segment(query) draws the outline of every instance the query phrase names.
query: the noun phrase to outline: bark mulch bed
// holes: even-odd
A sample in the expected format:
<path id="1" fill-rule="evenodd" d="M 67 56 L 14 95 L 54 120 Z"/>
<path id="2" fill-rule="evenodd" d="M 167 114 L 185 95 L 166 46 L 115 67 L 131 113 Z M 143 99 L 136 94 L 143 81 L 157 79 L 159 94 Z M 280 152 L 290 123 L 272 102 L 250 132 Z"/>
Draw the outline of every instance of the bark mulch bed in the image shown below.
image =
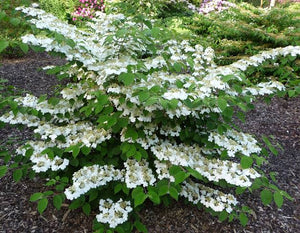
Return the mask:
<path id="1" fill-rule="evenodd" d="M 265 171 L 274 171 L 278 173 L 278 186 L 289 193 L 294 198 L 294 202 L 286 201 L 279 211 L 274 204 L 264 207 L 260 200 L 259 192 L 245 193 L 238 197 L 241 203 L 247 205 L 255 211 L 246 227 L 242 227 L 237 221 L 221 223 L 209 214 L 191 205 L 185 205 L 182 200 L 168 207 L 154 206 L 149 202 L 141 214 L 142 220 L 150 232 L 165 233 L 190 233 L 205 232 L 214 233 L 229 232 L 268 233 L 300 232 L 300 152 L 300 97 L 290 99 L 274 98 L 269 105 L 259 102 L 255 104 L 256 108 L 247 114 L 246 124 L 238 123 L 245 132 L 249 132 L 258 136 L 263 135 L 273 135 L 284 148 L 277 157 L 271 155 L 269 164 L 264 167 Z M 36 203 L 32 203 L 28 200 L 31 194 L 45 189 L 41 179 L 27 180 L 17 183 L 12 182 L 11 173 L 0 179 L 0 233 L 26 232 L 30 233 L 63 232 L 92 232 L 91 225 L 96 212 L 87 218 L 80 210 L 69 211 L 67 203 L 62 207 L 61 211 L 57 211 L 50 202 L 49 206 L 42 216 L 36 211 Z M 31 53 L 24 58 L 3 60 L 0 69 L 0 78 L 8 79 L 8 84 L 36 95 L 53 93 L 55 85 L 59 84 L 55 77 L 46 74 L 42 71 L 37 71 L 38 68 L 48 65 L 58 65 L 63 63 L 63 59 L 53 58 L 46 54 Z M 7 126 L 0 130 L 0 146 L 4 146 L 9 142 L 8 148 L 13 149 L 19 144 L 33 136 L 29 129 L 19 129 Z"/>

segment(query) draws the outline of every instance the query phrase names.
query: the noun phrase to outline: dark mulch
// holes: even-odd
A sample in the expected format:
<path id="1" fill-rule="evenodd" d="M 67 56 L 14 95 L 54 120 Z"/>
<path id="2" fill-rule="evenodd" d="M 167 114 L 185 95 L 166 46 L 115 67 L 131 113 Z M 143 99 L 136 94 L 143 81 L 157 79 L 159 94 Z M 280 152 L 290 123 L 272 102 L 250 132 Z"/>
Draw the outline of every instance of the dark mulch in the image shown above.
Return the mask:
<path id="1" fill-rule="evenodd" d="M 283 145 L 284 151 L 280 151 L 279 155 L 270 157 L 270 163 L 264 167 L 265 171 L 277 171 L 278 186 L 295 198 L 294 202 L 286 201 L 279 211 L 274 204 L 267 206 L 262 205 L 258 191 L 252 194 L 246 193 L 239 197 L 241 203 L 247 205 L 255 211 L 248 224 L 244 229 L 238 222 L 226 223 L 221 223 L 209 214 L 191 205 L 186 205 L 181 201 L 169 207 L 155 206 L 149 203 L 141 213 L 142 218 L 150 232 L 165 233 L 175 233 L 208 232 L 212 233 L 229 232 L 268 232 L 272 233 L 295 232 L 300 232 L 300 187 L 299 183 L 300 169 L 300 97 L 291 99 L 274 98 L 269 106 L 262 102 L 255 103 L 256 109 L 247 114 L 247 124 L 238 123 L 244 131 L 252 133 L 258 136 L 263 134 L 272 135 Z M 92 232 L 91 225 L 96 212 L 89 218 L 78 210 L 68 211 L 67 203 L 59 212 L 50 204 L 42 216 L 38 214 L 35 203 L 28 202 L 30 195 L 35 192 L 45 190 L 42 179 L 28 180 L 17 183 L 12 182 L 11 174 L 0 179 L 0 233 L 21 232 Z M 43 72 L 38 72 L 36 68 L 52 64 L 63 64 L 63 60 L 49 57 L 48 55 L 32 53 L 23 58 L 1 61 L 4 65 L 0 67 L 0 78 L 9 79 L 9 84 L 37 95 L 53 93 L 53 86 L 60 84 L 53 76 L 47 75 Z M 10 141 L 9 148 L 14 149 L 19 143 L 33 136 L 29 129 L 20 130 L 8 126 L 0 130 L 0 147 Z"/>

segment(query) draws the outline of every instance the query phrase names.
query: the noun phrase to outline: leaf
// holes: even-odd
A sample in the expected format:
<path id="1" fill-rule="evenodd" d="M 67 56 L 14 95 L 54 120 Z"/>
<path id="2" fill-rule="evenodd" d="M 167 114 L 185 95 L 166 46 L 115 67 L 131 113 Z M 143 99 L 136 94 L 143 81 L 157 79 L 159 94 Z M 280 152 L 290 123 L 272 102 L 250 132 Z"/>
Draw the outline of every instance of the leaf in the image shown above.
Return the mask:
<path id="1" fill-rule="evenodd" d="M 269 149 L 274 155 L 278 155 L 278 152 L 269 140 L 268 137 L 264 136 L 262 138 L 266 145 L 267 145 Z"/>
<path id="2" fill-rule="evenodd" d="M 125 134 L 125 138 L 132 138 L 132 140 L 136 140 L 138 138 L 138 134 L 133 128 L 129 127 L 128 126 L 126 133 Z"/>
<path id="3" fill-rule="evenodd" d="M 138 220 L 137 219 L 134 223 L 134 225 L 137 229 L 139 231 L 144 233 L 148 233 L 148 231 L 145 225 L 143 224 Z"/>
<path id="4" fill-rule="evenodd" d="M 267 189 L 265 189 L 261 191 L 260 196 L 263 204 L 266 205 L 270 204 L 272 201 L 273 196 L 271 191 Z"/>
<path id="5" fill-rule="evenodd" d="M 139 186 L 135 188 L 134 188 L 131 194 L 132 198 L 135 198 L 139 193 L 143 192 L 143 188 Z"/>
<path id="6" fill-rule="evenodd" d="M 9 22 L 14 26 L 18 26 L 20 24 L 21 20 L 17 18 L 10 18 Z"/>
<path id="7" fill-rule="evenodd" d="M 94 200 L 98 197 L 98 190 L 96 189 L 94 189 L 90 191 L 89 196 L 89 202 L 93 201 Z"/>
<path id="8" fill-rule="evenodd" d="M 0 11 L 0 21 L 6 16 L 6 12 L 4 11 Z"/>
<path id="9" fill-rule="evenodd" d="M 185 171 L 181 171 L 179 172 L 174 176 L 175 180 L 175 185 L 176 185 L 183 182 L 183 181 L 190 175 L 184 172 Z"/>
<path id="10" fill-rule="evenodd" d="M 53 204 L 56 209 L 59 210 L 61 209 L 61 206 L 63 202 L 63 200 L 61 196 L 62 195 L 55 195 L 53 198 Z"/>
<path id="11" fill-rule="evenodd" d="M 241 160 L 241 165 L 243 169 L 246 169 L 251 167 L 253 163 L 253 161 L 252 157 L 247 156 L 243 156 Z"/>
<path id="12" fill-rule="evenodd" d="M 228 215 L 228 214 L 225 210 L 223 211 L 219 214 L 219 221 L 223 222 L 223 221 L 227 219 Z"/>
<path id="13" fill-rule="evenodd" d="M 150 98 L 150 94 L 149 91 L 142 91 L 138 93 L 139 100 L 142 102 L 143 102 Z"/>
<path id="14" fill-rule="evenodd" d="M 37 211 L 41 214 L 44 212 L 47 207 L 48 203 L 48 199 L 46 198 L 42 198 L 44 199 L 39 200 L 37 209 L 39 210 Z"/>
<path id="15" fill-rule="evenodd" d="M 9 46 L 9 42 L 5 40 L 0 40 L 0 53 L 4 50 Z"/>
<path id="16" fill-rule="evenodd" d="M 162 196 L 168 193 L 169 189 L 169 186 L 167 185 L 160 185 L 162 186 L 158 187 L 158 192 L 159 196 Z"/>
<path id="17" fill-rule="evenodd" d="M 80 151 L 80 146 L 78 145 L 73 145 L 65 149 L 65 152 L 69 152 L 72 151 L 72 154 L 75 159 L 78 155 Z"/>
<path id="18" fill-rule="evenodd" d="M 203 180 L 203 176 L 197 171 L 191 168 L 189 168 L 187 169 L 190 174 L 191 175 L 197 179 L 199 180 Z"/>
<path id="19" fill-rule="evenodd" d="M 43 198 L 43 194 L 40 192 L 39 192 L 32 194 L 30 197 L 30 201 L 32 201 L 33 202 Z"/>
<path id="20" fill-rule="evenodd" d="M 246 214 L 242 213 L 239 214 L 239 219 L 240 223 L 244 226 L 246 226 L 248 222 L 248 218 Z"/>
<path id="21" fill-rule="evenodd" d="M 180 72 L 182 69 L 182 67 L 180 63 L 176 63 L 176 61 L 173 66 L 176 72 Z"/>
<path id="22" fill-rule="evenodd" d="M 84 196 L 79 197 L 78 199 L 76 199 L 73 201 L 72 202 L 69 206 L 69 209 L 73 210 L 78 208 L 82 206 L 84 202 L 84 198 L 85 200 Z"/>
<path id="23" fill-rule="evenodd" d="M 114 194 L 115 194 L 119 193 L 122 189 L 122 185 L 123 184 L 119 183 L 114 187 Z"/>
<path id="24" fill-rule="evenodd" d="M 0 166 L 0 178 L 4 176 L 5 176 L 6 173 L 8 169 L 8 167 L 4 165 L 5 166 Z"/>
<path id="25" fill-rule="evenodd" d="M 169 193 L 171 197 L 173 197 L 177 202 L 178 200 L 178 194 L 179 196 L 177 189 L 171 186 L 169 189 Z"/>
<path id="26" fill-rule="evenodd" d="M 22 169 L 17 169 L 19 170 L 15 170 L 13 173 L 13 178 L 15 182 L 21 181 L 20 180 L 22 177 L 23 173 Z"/>
<path id="27" fill-rule="evenodd" d="M 84 155 L 88 155 L 91 151 L 91 148 L 86 146 L 82 146 L 84 147 L 81 147 L 81 151 Z"/>
<path id="28" fill-rule="evenodd" d="M 142 204 L 143 204 L 147 197 L 147 195 L 143 192 L 139 192 L 136 196 L 135 194 L 134 201 L 134 207 L 136 207 Z"/>
<path id="29" fill-rule="evenodd" d="M 170 175 L 175 175 L 183 170 L 181 168 L 180 166 L 172 165 L 174 166 L 170 167 L 169 171 Z"/>
<path id="30" fill-rule="evenodd" d="M 83 211 L 88 217 L 91 211 L 91 207 L 89 203 L 85 203 L 82 208 Z"/>
<path id="31" fill-rule="evenodd" d="M 154 38 L 159 38 L 160 32 L 160 28 L 156 27 L 155 27 L 151 29 L 151 33 Z"/>
<path id="32" fill-rule="evenodd" d="M 220 111 L 224 111 L 227 107 L 227 102 L 224 98 L 220 97 L 219 97 L 217 101 L 217 103 L 218 107 L 222 110 Z"/>
<path id="33" fill-rule="evenodd" d="M 119 75 L 118 80 L 122 82 L 127 86 L 132 84 L 134 81 L 135 76 L 134 75 L 133 73 L 123 73 Z"/>
<path id="34" fill-rule="evenodd" d="M 283 204 L 283 198 L 282 194 L 278 191 L 276 191 L 273 196 L 274 198 L 274 200 L 276 204 L 278 207 L 278 208 L 282 208 L 281 207 Z"/>
<path id="35" fill-rule="evenodd" d="M 155 191 L 149 190 L 148 194 L 149 198 L 152 202 L 156 204 L 160 204 L 160 200 L 159 196 Z"/>
<path id="36" fill-rule="evenodd" d="M 27 53 L 29 49 L 29 46 L 27 44 L 21 43 L 20 42 L 19 46 L 21 50 L 25 53 Z"/>

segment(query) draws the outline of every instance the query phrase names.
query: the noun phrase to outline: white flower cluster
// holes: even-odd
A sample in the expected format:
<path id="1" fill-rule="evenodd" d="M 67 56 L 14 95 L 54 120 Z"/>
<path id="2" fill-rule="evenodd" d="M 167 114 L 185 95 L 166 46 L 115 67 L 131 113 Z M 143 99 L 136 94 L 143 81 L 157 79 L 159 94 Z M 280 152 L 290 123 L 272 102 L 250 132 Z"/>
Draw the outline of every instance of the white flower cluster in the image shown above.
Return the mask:
<path id="1" fill-rule="evenodd" d="M 156 172 L 158 176 L 158 179 L 161 180 L 165 178 L 170 180 L 170 182 L 175 182 L 175 178 L 174 177 L 170 175 L 169 170 L 169 168 L 173 165 L 168 161 L 162 162 L 158 160 L 155 160 L 154 163 L 156 168 Z"/>
<path id="2" fill-rule="evenodd" d="M 230 194 L 226 194 L 218 190 L 213 189 L 198 183 L 196 183 L 190 180 L 189 182 L 184 182 L 182 186 L 182 191 L 181 189 L 180 195 L 188 199 L 188 201 L 192 202 L 194 204 L 200 203 L 206 207 L 211 209 L 217 212 L 222 212 L 220 211 L 226 210 L 226 212 L 231 213 L 233 209 L 231 208 L 234 206 L 238 204 L 238 202 L 234 196 Z"/>
<path id="3" fill-rule="evenodd" d="M 216 132 L 210 132 L 210 134 L 207 140 L 215 143 L 226 150 L 229 157 L 234 157 L 237 152 L 239 152 L 247 156 L 249 156 L 253 153 L 260 153 L 261 149 L 257 144 L 258 143 L 254 138 L 254 137 L 248 134 L 241 132 L 240 132 L 233 130 L 228 130 L 228 131 L 223 134 L 223 135 L 219 134 Z M 222 148 L 221 151 L 223 150 Z"/>
<path id="4" fill-rule="evenodd" d="M 69 165 L 69 161 L 68 159 L 64 159 L 58 156 L 53 157 L 55 158 L 50 158 L 47 154 L 43 153 L 42 152 L 46 149 L 50 147 L 50 148 L 55 146 L 55 144 L 51 143 L 46 143 L 42 141 L 31 141 L 27 143 L 27 147 L 20 147 L 16 150 L 17 153 L 22 155 L 25 156 L 28 149 L 28 145 L 33 151 L 31 156 L 30 157 L 31 162 L 35 163 L 32 167 L 32 168 L 36 173 L 43 172 L 47 171 L 47 170 L 51 169 L 52 171 L 63 170 Z"/>
<path id="5" fill-rule="evenodd" d="M 135 159 L 128 159 L 124 164 L 126 172 L 125 175 L 125 182 L 127 187 L 131 189 L 141 185 L 145 187 L 149 185 L 153 185 L 156 181 L 151 168 L 149 168 L 149 164 L 144 158 L 140 161 L 136 161 Z"/>
<path id="6" fill-rule="evenodd" d="M 107 165 L 101 166 L 97 165 L 93 165 L 93 166 L 84 167 L 78 171 L 73 174 L 73 185 L 68 188 L 64 192 L 67 198 L 67 199 L 71 200 L 75 199 L 89 191 L 91 189 L 106 185 L 108 182 L 113 181 L 123 181 L 123 176 L 122 171 L 116 169 L 111 165 Z"/>
<path id="7" fill-rule="evenodd" d="M 97 128 L 91 124 L 87 122 L 79 122 L 75 123 L 70 123 L 64 126 L 56 126 L 52 124 L 45 123 L 38 126 L 33 132 L 40 134 L 42 139 L 46 139 L 50 138 L 52 142 L 56 141 L 58 136 L 63 135 L 66 142 L 57 142 L 59 148 L 66 148 L 72 145 L 80 144 L 81 142 L 84 146 L 95 148 L 99 144 L 104 141 L 111 139 L 111 133 L 101 128 Z"/>
<path id="8" fill-rule="evenodd" d="M 261 175 L 252 168 L 246 169 L 242 169 L 240 164 L 226 160 L 213 159 L 209 159 L 204 156 L 211 155 L 216 152 L 213 150 L 203 149 L 196 145 L 192 146 L 181 144 L 171 143 L 167 141 L 164 141 L 159 144 L 161 145 L 152 146 L 151 150 L 157 158 L 161 161 L 168 161 L 174 165 L 178 165 L 192 168 L 208 179 L 209 181 L 213 181 L 217 182 L 223 179 L 228 183 L 238 186 L 245 187 L 249 187 L 253 184 L 250 179 L 255 179 Z"/>
<path id="9" fill-rule="evenodd" d="M 238 61 L 231 64 L 230 67 L 239 69 L 240 70 L 245 71 L 249 66 L 253 66 L 257 67 L 265 61 L 269 59 L 276 59 L 276 57 L 281 56 L 288 56 L 286 55 L 296 56 L 300 55 L 300 46 L 286 46 L 288 47 L 278 48 L 272 49 L 268 51 L 264 51 L 256 55 L 254 55 L 248 58 L 238 60 Z"/>
<path id="10" fill-rule="evenodd" d="M 39 125 L 40 124 L 40 120 L 38 117 L 24 113 L 19 112 L 18 111 L 16 115 L 11 111 L 6 113 L 0 117 L 0 121 L 11 124 L 23 124 L 28 126 L 29 127 L 35 127 Z"/>
<path id="11" fill-rule="evenodd" d="M 55 106 L 51 104 L 49 104 L 47 100 L 45 101 L 39 102 L 38 98 L 32 95 L 28 94 L 27 93 L 25 97 L 19 97 L 14 100 L 15 101 L 19 104 L 25 107 L 28 107 L 33 108 L 39 111 L 44 114 L 46 113 L 55 114 L 62 114 L 74 112 L 74 110 L 78 109 L 83 106 L 83 102 L 76 99 L 76 101 L 72 104 L 67 100 L 61 99 Z"/>
<path id="12" fill-rule="evenodd" d="M 243 95 L 245 95 L 249 93 L 254 96 L 260 95 L 260 96 L 272 94 L 273 93 L 277 91 L 275 90 L 279 90 L 281 91 L 285 89 L 285 86 L 281 83 L 277 81 L 269 81 L 271 82 L 267 82 L 259 83 L 257 86 L 253 87 L 246 87 L 242 92 Z"/>
<path id="13" fill-rule="evenodd" d="M 117 202 L 114 203 L 111 199 L 100 199 L 99 206 L 100 214 L 96 215 L 96 217 L 97 221 L 105 224 L 105 223 L 109 224 L 110 229 L 111 228 L 115 228 L 116 226 L 125 222 L 128 220 L 128 214 L 133 210 L 129 201 L 124 201 L 121 199 Z"/>
<path id="14" fill-rule="evenodd" d="M 178 125 L 177 125 L 174 127 L 172 127 L 168 125 L 163 125 L 160 129 L 159 131 L 161 135 L 175 137 L 175 136 L 177 137 L 179 136 L 181 131 L 181 127 Z"/>
<path id="15" fill-rule="evenodd" d="M 113 37 L 111 43 L 106 43 L 106 38 L 116 31 L 123 26 L 121 26 L 117 27 L 114 21 L 124 21 L 124 15 L 101 14 L 100 18 L 93 18 L 94 22 L 89 24 L 91 31 L 78 30 L 75 26 L 63 22 L 54 16 L 43 11 L 41 9 L 20 7 L 16 9 L 28 15 L 37 17 L 36 19 L 32 19 L 31 23 L 35 24 L 38 29 L 47 29 L 58 33 L 62 35 L 67 39 L 70 39 L 75 42 L 73 46 L 63 43 L 64 44 L 58 43 L 52 39 L 44 36 L 27 35 L 22 37 L 23 43 L 30 43 L 34 45 L 45 46 L 47 51 L 53 50 L 62 53 L 66 55 L 67 60 L 77 60 L 81 62 L 90 70 L 96 71 L 101 74 L 98 78 L 98 84 L 103 83 L 105 78 L 111 75 L 118 75 L 123 72 L 127 72 L 126 65 L 134 65 L 138 63 L 128 55 L 121 55 L 120 51 L 126 49 L 130 55 L 138 52 L 147 51 L 143 40 L 136 40 L 131 36 L 121 38 Z M 113 58 L 111 58 L 117 54 L 122 56 L 117 56 L 118 60 Z M 126 24 L 129 26 L 135 25 L 135 23 L 130 24 Z M 125 27 L 127 25 L 121 24 Z M 111 59 L 107 59 L 109 56 Z"/>

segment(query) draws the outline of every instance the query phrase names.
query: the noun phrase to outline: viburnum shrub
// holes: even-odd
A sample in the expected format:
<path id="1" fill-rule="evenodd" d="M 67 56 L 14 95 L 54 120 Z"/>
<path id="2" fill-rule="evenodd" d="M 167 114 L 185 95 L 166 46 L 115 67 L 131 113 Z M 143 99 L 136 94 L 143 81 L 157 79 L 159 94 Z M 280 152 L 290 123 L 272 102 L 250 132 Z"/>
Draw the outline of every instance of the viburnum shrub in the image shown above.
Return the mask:
<path id="1" fill-rule="evenodd" d="M 28 160 L 35 174 L 41 173 L 48 179 L 46 184 L 50 190 L 43 193 L 36 193 L 31 196 L 31 201 L 38 201 L 38 210 L 42 214 L 48 203 L 48 197 L 53 197 L 53 205 L 59 209 L 66 198 L 71 201 L 69 209 L 82 208 L 87 215 L 93 209 L 98 209 L 94 229 L 99 232 L 130 232 L 135 228 L 143 232 L 147 231 L 140 221 L 138 213 L 147 198 L 155 204 L 169 204 L 172 199 L 177 200 L 181 197 L 217 215 L 221 220 L 238 218 L 244 226 L 247 222 L 247 215 L 252 209 L 239 203 L 234 194 L 260 189 L 262 202 L 267 206 L 273 199 L 279 208 L 283 204 L 283 197 L 291 198 L 287 193 L 277 188 L 260 167 L 265 162 L 269 152 L 252 136 L 238 130 L 232 120 L 233 116 L 252 107 L 251 103 L 259 96 L 270 95 L 285 89 L 282 84 L 271 79 L 266 82 L 254 84 L 247 80 L 244 73 L 250 66 L 258 68 L 267 60 L 276 60 L 283 56 L 289 57 L 300 56 L 300 46 L 273 49 L 239 61 L 227 66 L 215 66 L 214 61 L 214 51 L 210 48 L 204 48 L 200 45 L 193 46 L 187 41 L 166 40 L 162 28 L 152 26 L 151 22 L 142 17 L 126 17 L 120 14 L 104 14 L 100 12 L 87 26 L 86 30 L 80 30 L 39 9 L 19 7 L 26 15 L 32 17 L 30 21 L 41 33 L 27 35 L 22 38 L 23 42 L 35 47 L 42 47 L 47 51 L 62 53 L 69 62 L 61 67 L 48 68 L 50 73 L 56 73 L 60 77 L 69 78 L 70 83 L 60 91 L 60 95 L 48 99 L 43 96 L 39 98 L 29 94 L 7 102 L 12 110 L 1 117 L 1 121 L 12 124 L 23 124 L 33 128 L 37 138 L 29 142 L 17 149 L 18 155 Z M 14 171 L 15 181 L 28 171 L 24 167 Z M 264 136 L 265 143 L 274 154 L 278 153 L 268 139 Z"/>
<path id="2" fill-rule="evenodd" d="M 94 17 L 96 12 L 96 11 L 100 11 L 104 12 L 105 8 L 104 1 L 102 0 L 79 0 L 80 4 L 75 11 L 75 12 L 72 13 L 73 18 L 73 21 L 77 20 L 79 18 L 83 19 L 86 18 L 90 19 Z"/>

